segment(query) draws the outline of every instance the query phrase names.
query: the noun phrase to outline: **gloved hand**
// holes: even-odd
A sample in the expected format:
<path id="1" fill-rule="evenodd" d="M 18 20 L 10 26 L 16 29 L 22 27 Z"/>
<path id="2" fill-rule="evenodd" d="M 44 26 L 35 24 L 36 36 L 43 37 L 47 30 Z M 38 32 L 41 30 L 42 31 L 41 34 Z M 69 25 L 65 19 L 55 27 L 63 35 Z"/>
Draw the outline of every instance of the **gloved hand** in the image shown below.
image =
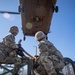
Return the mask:
<path id="1" fill-rule="evenodd" d="M 39 64 L 38 62 L 34 62 L 33 67 L 33 69 L 38 69 L 36 68 L 40 65 Z"/>

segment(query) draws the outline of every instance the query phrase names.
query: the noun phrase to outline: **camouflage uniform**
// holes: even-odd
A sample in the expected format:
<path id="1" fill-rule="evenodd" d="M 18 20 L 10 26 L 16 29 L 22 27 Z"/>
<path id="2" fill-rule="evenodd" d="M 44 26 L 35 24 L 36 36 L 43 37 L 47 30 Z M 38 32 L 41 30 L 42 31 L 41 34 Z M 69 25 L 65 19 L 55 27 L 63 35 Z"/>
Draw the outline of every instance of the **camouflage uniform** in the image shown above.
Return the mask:
<path id="1" fill-rule="evenodd" d="M 17 75 L 17 73 L 19 69 L 21 63 L 21 59 L 17 57 L 16 52 L 16 51 L 18 47 L 15 43 L 15 36 L 12 34 L 7 35 L 6 37 L 4 37 L 2 42 L 0 42 L 0 61 L 6 63 L 12 63 L 13 64 L 14 62 L 14 69 L 12 75 Z"/>
<path id="2" fill-rule="evenodd" d="M 64 66 L 64 60 L 62 54 L 54 47 L 54 45 L 49 41 L 48 40 L 47 41 L 45 37 L 43 38 L 40 41 L 39 40 L 36 40 L 39 41 L 39 44 L 38 46 L 40 51 L 39 59 L 38 62 L 41 66 L 37 67 L 37 72 L 39 72 L 40 73 L 40 75 L 57 75 L 57 73 L 58 71 L 61 71 Z M 41 73 L 39 71 L 41 70 L 44 70 L 44 72 L 41 72 Z M 45 71 L 47 74 L 45 74 Z M 41 67 L 40 69 L 39 67 Z M 41 69 L 42 68 L 42 69 Z M 43 74 L 44 73 L 44 74 Z"/>

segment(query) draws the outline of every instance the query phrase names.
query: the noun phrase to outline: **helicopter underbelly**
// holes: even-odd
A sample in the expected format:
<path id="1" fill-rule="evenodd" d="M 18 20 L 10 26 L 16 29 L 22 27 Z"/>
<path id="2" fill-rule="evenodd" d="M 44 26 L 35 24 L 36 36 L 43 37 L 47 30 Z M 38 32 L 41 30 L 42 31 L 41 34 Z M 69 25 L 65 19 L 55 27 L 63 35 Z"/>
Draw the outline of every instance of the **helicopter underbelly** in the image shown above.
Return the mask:
<path id="1" fill-rule="evenodd" d="M 46 34 L 48 34 L 50 29 L 51 22 L 53 14 L 53 7 L 55 6 L 56 2 L 56 0 L 20 0 L 20 8 L 19 9 L 21 13 L 22 23 L 22 28 L 24 35 L 33 36 L 34 36 L 37 31 L 42 31 Z"/>

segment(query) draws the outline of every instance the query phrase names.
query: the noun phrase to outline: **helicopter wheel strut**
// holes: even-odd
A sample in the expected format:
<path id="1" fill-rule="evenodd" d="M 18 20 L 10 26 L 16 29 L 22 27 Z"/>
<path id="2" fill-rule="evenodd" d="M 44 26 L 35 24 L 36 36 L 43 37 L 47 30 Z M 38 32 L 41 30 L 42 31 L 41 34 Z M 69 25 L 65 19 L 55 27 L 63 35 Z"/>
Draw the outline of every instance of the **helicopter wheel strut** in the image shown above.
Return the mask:
<path id="1" fill-rule="evenodd" d="M 18 9 L 19 12 L 24 12 L 24 7 L 19 6 Z"/>
<path id="2" fill-rule="evenodd" d="M 58 6 L 54 7 L 53 5 L 53 9 L 52 12 L 54 12 L 54 10 L 57 14 L 58 10 Z"/>

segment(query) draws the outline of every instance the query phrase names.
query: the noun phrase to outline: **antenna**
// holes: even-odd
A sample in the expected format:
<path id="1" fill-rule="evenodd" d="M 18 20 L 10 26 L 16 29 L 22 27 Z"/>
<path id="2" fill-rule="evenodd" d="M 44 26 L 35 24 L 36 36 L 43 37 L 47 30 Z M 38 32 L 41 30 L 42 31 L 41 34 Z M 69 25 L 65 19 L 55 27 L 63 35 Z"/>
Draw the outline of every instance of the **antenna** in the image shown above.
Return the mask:
<path id="1" fill-rule="evenodd" d="M 37 55 L 37 46 L 32 46 L 35 47 L 35 55 Z"/>

